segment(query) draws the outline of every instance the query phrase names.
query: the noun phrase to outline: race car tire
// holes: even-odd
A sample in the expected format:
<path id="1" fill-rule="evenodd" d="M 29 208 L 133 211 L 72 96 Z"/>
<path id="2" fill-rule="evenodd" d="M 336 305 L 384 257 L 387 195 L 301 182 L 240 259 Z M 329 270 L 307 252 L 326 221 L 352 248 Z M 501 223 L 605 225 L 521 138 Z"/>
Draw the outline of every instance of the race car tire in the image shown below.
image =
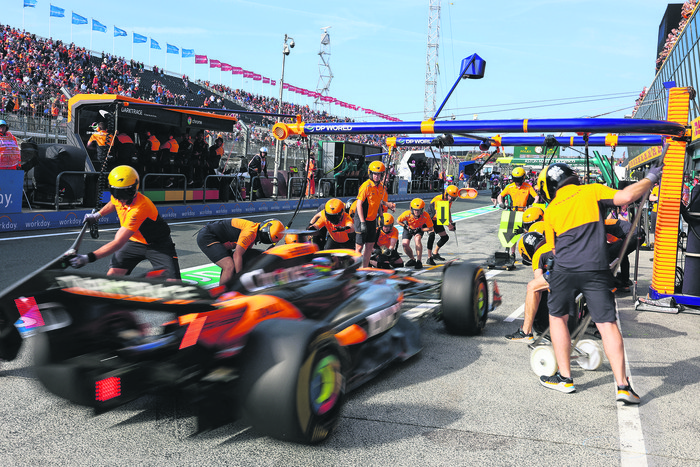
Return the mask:
<path id="1" fill-rule="evenodd" d="M 461 263 L 448 267 L 444 273 L 441 290 L 442 315 L 446 329 L 449 333 L 461 335 L 477 335 L 484 327 L 487 319 L 489 304 L 488 289 L 484 271 L 481 267 L 468 263 Z"/>
<path id="2" fill-rule="evenodd" d="M 314 322 L 270 319 L 260 323 L 251 333 L 241 356 L 242 365 L 239 396 L 242 419 L 259 432 L 281 440 L 310 444 L 321 442 L 332 433 L 339 419 L 345 395 L 345 380 L 344 369 L 348 366 L 345 356 L 333 335 Z"/>

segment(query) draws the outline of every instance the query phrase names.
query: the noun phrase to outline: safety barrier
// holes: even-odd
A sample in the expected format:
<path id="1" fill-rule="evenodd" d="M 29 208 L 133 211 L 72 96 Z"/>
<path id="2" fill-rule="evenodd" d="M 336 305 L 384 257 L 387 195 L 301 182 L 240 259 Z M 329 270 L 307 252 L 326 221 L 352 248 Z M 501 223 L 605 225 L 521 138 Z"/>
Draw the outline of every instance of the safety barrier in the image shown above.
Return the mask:
<path id="1" fill-rule="evenodd" d="M 226 178 L 232 179 L 228 186 L 232 190 L 234 197 L 236 201 L 246 201 L 243 197 L 240 189 L 241 185 L 241 176 L 237 174 L 228 175 L 220 174 L 213 175 L 206 175 L 202 188 L 202 200 L 206 200 L 206 190 L 208 186 L 208 182 L 210 178 L 215 178 L 219 179 Z M 220 192 L 219 199 L 222 197 Z"/>
<path id="2" fill-rule="evenodd" d="M 330 197 L 332 191 L 333 196 L 338 196 L 335 190 L 335 179 L 333 178 L 326 177 L 318 179 L 318 194 L 317 192 L 318 197 Z M 324 183 L 325 185 L 328 188 L 324 188 Z"/>
<path id="3" fill-rule="evenodd" d="M 187 202 L 186 198 L 187 182 L 187 178 L 184 174 L 174 173 L 148 173 L 143 176 L 143 184 L 141 188 L 142 192 L 146 191 L 146 181 L 149 177 L 152 178 L 160 178 L 164 177 L 181 178 L 183 179 L 182 198 L 183 205 Z"/>
<path id="4" fill-rule="evenodd" d="M 57 174 L 56 179 L 56 184 L 54 196 L 55 210 L 58 211 L 60 210 L 60 194 L 59 190 L 61 177 L 65 175 L 87 175 L 98 176 L 101 174 L 98 172 L 74 171 L 64 171 Z"/>

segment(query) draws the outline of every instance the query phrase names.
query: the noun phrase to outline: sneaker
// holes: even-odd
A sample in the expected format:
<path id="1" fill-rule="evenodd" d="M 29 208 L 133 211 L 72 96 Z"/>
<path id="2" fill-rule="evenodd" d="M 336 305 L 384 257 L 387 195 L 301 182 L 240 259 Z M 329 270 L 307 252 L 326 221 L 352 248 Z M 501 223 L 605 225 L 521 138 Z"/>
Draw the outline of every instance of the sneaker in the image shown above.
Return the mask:
<path id="1" fill-rule="evenodd" d="M 511 334 L 505 336 L 506 339 L 510 341 L 530 343 L 534 341 L 534 337 L 532 332 L 526 335 L 522 329 L 523 328 L 518 328 L 518 330 Z"/>
<path id="2" fill-rule="evenodd" d="M 640 398 L 632 388 L 627 379 L 627 385 L 623 386 L 617 386 L 617 393 L 616 400 L 621 401 L 627 404 L 640 404 Z"/>
<path id="3" fill-rule="evenodd" d="M 432 257 L 435 260 L 441 261 L 445 261 L 445 258 L 441 256 L 438 254 L 433 254 Z"/>
<path id="4" fill-rule="evenodd" d="M 414 259 L 410 259 L 405 263 L 405 267 L 414 267 L 416 264 L 416 260 Z"/>
<path id="5" fill-rule="evenodd" d="M 562 377 L 558 371 L 555 375 L 551 376 L 540 376 L 540 383 L 544 386 L 548 388 L 553 389 L 565 393 L 571 393 L 576 390 L 572 378 L 566 378 Z"/>
<path id="6" fill-rule="evenodd" d="M 430 257 L 426 262 L 428 265 L 435 266 L 436 264 L 433 258 L 434 257 Z"/>
<path id="7" fill-rule="evenodd" d="M 416 260 L 414 268 L 417 270 L 422 269 L 422 264 L 420 260 Z"/>

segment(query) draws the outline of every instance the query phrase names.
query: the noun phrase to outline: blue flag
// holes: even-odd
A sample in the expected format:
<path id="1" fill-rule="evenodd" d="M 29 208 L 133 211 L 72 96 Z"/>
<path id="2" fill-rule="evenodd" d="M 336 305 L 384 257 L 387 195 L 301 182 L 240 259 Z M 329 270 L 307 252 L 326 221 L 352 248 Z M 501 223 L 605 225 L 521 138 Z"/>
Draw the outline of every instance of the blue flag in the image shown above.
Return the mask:
<path id="1" fill-rule="evenodd" d="M 23 6 L 24 8 L 28 7 L 35 8 L 37 4 L 37 0 L 24 0 Z"/>
<path id="2" fill-rule="evenodd" d="M 194 57 L 195 54 L 194 49 L 184 49 L 183 47 L 182 52 L 182 58 Z"/>
<path id="3" fill-rule="evenodd" d="M 106 33 L 107 31 L 107 26 L 103 24 L 98 21 L 93 19 L 92 22 L 92 30 L 95 31 Z"/>
<path id="4" fill-rule="evenodd" d="M 166 43 L 166 52 L 172 54 L 179 54 L 179 48 L 173 45 L 169 44 Z"/>
<path id="5" fill-rule="evenodd" d="M 65 17 L 65 9 L 52 5 L 50 5 L 50 16 L 53 17 Z"/>
<path id="6" fill-rule="evenodd" d="M 146 43 L 147 41 L 147 37 L 136 33 L 133 33 L 133 43 Z"/>
<path id="7" fill-rule="evenodd" d="M 123 36 L 127 36 L 127 32 L 115 26 L 114 27 L 114 37 Z"/>
<path id="8" fill-rule="evenodd" d="M 150 48 L 154 49 L 161 50 L 161 48 L 158 43 L 158 42 L 154 40 L 151 37 L 151 41 Z"/>
<path id="9" fill-rule="evenodd" d="M 88 22 L 87 18 L 72 12 L 72 24 L 78 25 L 87 24 Z"/>

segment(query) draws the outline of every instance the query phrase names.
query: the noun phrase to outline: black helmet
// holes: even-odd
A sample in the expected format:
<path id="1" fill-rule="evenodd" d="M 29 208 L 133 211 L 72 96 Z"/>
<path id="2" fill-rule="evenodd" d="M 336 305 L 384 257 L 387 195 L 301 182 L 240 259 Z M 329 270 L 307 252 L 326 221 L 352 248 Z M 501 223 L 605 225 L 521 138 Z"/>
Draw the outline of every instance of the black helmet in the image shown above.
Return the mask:
<path id="1" fill-rule="evenodd" d="M 518 249 L 524 265 L 531 266 L 536 250 L 545 243 L 545 236 L 537 232 L 526 232 L 520 239 L 518 243 Z"/>
<path id="2" fill-rule="evenodd" d="M 538 178 L 537 187 L 539 193 L 547 202 L 551 202 L 556 195 L 556 192 L 569 177 L 575 176 L 575 172 L 565 163 L 555 163 L 542 170 Z"/>

